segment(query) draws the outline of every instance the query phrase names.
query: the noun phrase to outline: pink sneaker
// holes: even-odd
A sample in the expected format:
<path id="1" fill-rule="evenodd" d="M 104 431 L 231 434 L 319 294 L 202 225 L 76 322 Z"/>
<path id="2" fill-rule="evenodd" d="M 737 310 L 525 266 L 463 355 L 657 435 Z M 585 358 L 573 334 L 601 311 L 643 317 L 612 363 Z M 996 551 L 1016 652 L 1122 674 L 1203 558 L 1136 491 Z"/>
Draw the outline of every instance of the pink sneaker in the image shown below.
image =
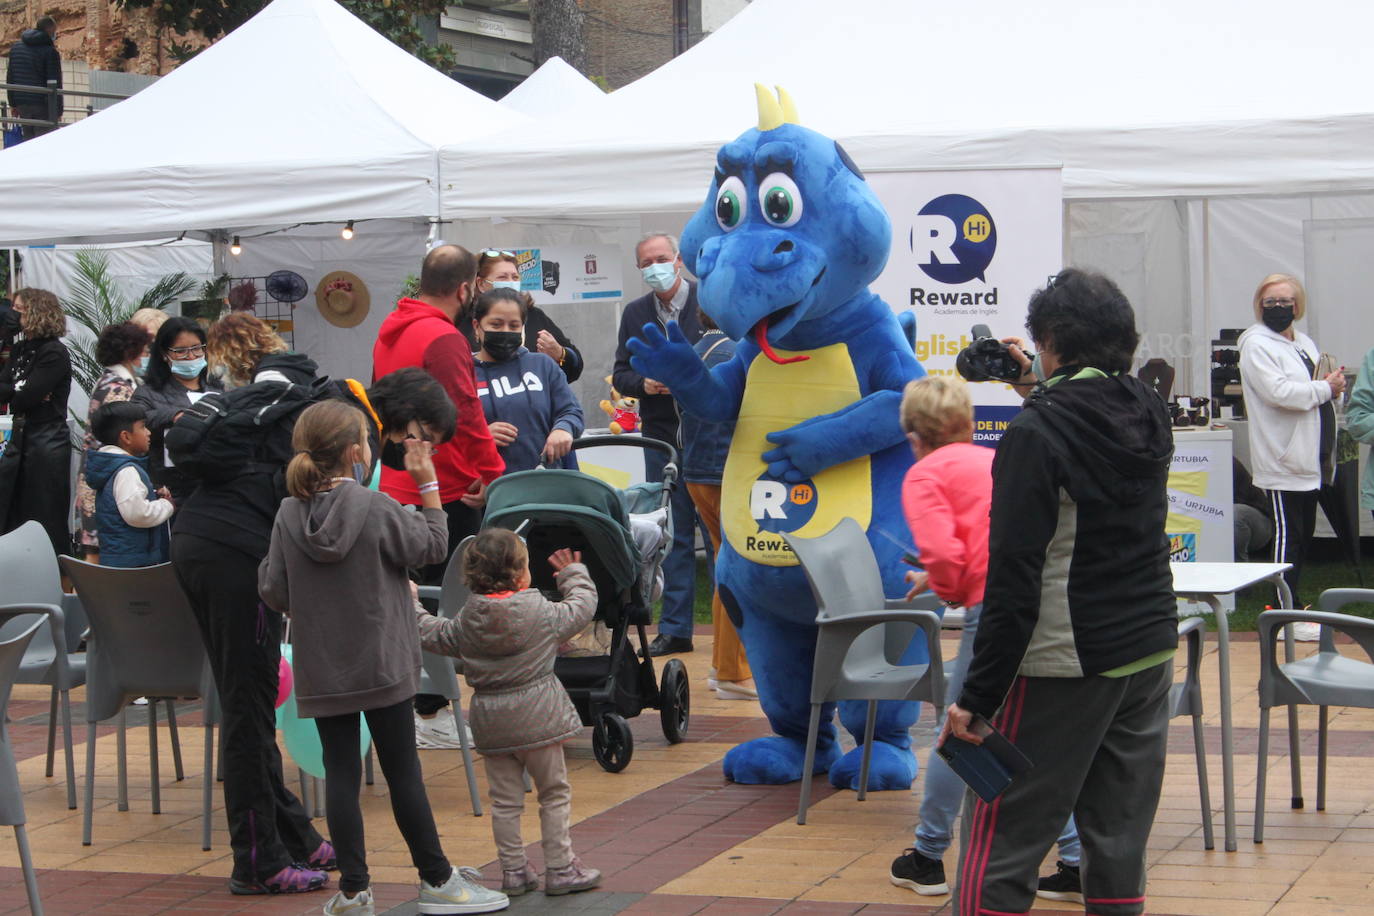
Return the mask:
<path id="1" fill-rule="evenodd" d="M 504 870 L 501 891 L 510 897 L 520 896 L 526 893 L 538 890 L 539 886 L 539 879 L 538 874 L 527 862 L 522 868 L 514 870 Z"/>
<path id="2" fill-rule="evenodd" d="M 561 868 L 549 868 L 545 874 L 545 895 L 550 896 L 557 896 L 590 890 L 598 886 L 601 880 L 601 874 L 598 870 L 585 867 L 576 856 L 569 864 Z"/>
<path id="3" fill-rule="evenodd" d="M 330 842 L 325 839 L 320 845 L 309 857 L 305 865 L 312 869 L 322 871 L 332 871 L 338 869 L 338 864 L 336 851 Z"/>
<path id="4" fill-rule="evenodd" d="M 305 868 L 294 864 L 287 866 L 266 880 L 250 883 L 231 878 L 229 882 L 231 893 L 237 895 L 253 895 L 302 893 L 315 891 L 324 887 L 329 877 L 322 871 Z"/>

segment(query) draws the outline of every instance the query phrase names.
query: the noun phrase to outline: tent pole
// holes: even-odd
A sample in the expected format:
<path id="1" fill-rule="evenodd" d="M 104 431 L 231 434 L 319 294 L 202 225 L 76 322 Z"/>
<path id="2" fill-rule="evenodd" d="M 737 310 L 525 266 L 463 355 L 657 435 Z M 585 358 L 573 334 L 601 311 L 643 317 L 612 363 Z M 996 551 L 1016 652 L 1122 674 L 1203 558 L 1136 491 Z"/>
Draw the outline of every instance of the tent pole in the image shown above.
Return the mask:
<path id="1" fill-rule="evenodd" d="M 223 230 L 216 230 L 211 233 L 212 255 L 212 264 L 213 274 L 215 279 L 228 273 L 227 258 L 227 233 Z"/>

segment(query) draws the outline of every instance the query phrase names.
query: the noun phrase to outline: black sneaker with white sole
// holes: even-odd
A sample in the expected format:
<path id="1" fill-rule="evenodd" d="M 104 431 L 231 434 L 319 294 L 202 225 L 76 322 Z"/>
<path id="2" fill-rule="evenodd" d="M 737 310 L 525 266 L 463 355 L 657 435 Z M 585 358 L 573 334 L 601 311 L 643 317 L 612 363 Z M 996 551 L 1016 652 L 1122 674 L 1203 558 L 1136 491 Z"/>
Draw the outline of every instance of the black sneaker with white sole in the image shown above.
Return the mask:
<path id="1" fill-rule="evenodd" d="M 935 896 L 949 893 L 942 861 L 926 857 L 912 848 L 907 848 L 902 855 L 893 861 L 890 871 L 890 880 L 893 885 L 911 890 L 921 896 Z"/>
<path id="2" fill-rule="evenodd" d="M 1038 884 L 1037 894 L 1040 898 L 1074 902 L 1082 904 L 1084 900 L 1082 892 L 1080 870 L 1079 866 L 1069 865 L 1060 860 L 1057 865 L 1055 874 L 1041 877 Z"/>

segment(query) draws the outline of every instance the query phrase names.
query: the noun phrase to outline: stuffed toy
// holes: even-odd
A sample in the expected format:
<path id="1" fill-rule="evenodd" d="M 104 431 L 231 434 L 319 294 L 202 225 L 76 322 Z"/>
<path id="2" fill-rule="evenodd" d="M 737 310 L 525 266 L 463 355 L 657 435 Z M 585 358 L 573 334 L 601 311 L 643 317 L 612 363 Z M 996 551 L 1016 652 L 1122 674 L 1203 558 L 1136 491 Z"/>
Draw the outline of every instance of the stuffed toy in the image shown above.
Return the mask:
<path id="1" fill-rule="evenodd" d="M 599 401 L 599 407 L 610 417 L 609 430 L 614 434 L 618 434 L 635 432 L 638 427 L 638 399 L 621 395 L 611 383 L 613 377 L 607 376 L 605 380 L 610 387 L 611 399 Z"/>
<path id="2" fill-rule="evenodd" d="M 903 386 L 925 374 L 891 308 L 867 288 L 887 263 L 891 236 L 890 220 L 857 166 L 836 142 L 799 125 L 791 99 L 780 89 L 776 98 L 758 86 L 760 124 L 718 150 L 715 176 L 704 204 L 683 231 L 683 262 L 699 279 L 698 298 L 728 336 L 740 340 L 734 358 L 708 372 L 675 322 L 662 331 L 651 323 L 629 344 L 634 368 L 669 385 L 682 408 L 709 421 L 736 421 L 722 483 L 722 546 L 715 566 L 720 596 L 742 637 L 773 734 L 736 746 L 724 757 L 725 776 L 739 783 L 776 784 L 801 779 L 816 639 L 816 605 L 803 572 L 779 532 L 818 537 L 848 515 L 865 527 L 883 573 L 885 595 L 904 596 L 902 553 L 911 549 L 911 536 L 901 512 L 900 484 L 912 458 L 898 419 Z M 918 771 L 908 731 L 919 715 L 919 703 L 884 702 L 879 706 L 868 789 L 909 789 Z M 831 708 L 823 709 L 815 772 L 829 772 L 832 784 L 856 789 L 861 747 L 841 757 Z M 840 703 L 840 722 L 861 743 L 864 731 L 865 702 Z M 916 638 L 902 656 L 905 662 L 926 661 L 925 643 Z"/>

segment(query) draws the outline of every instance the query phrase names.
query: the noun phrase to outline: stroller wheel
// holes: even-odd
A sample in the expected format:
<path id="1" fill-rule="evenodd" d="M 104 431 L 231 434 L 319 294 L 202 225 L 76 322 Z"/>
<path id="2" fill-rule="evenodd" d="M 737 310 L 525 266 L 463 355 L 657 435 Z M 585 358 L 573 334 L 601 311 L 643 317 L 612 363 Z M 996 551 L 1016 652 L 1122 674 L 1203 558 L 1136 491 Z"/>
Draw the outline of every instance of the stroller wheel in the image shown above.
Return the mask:
<path id="1" fill-rule="evenodd" d="M 663 732 L 669 743 L 676 744 L 685 740 L 690 718 L 690 686 L 686 669 L 681 659 L 672 659 L 665 666 L 663 671 L 660 692 L 660 712 Z"/>
<path id="2" fill-rule="evenodd" d="M 593 729 L 592 742 L 594 757 L 602 768 L 608 772 L 620 772 L 628 766 L 633 753 L 633 736 L 629 726 L 625 719 L 617 713 L 604 713 Z"/>

